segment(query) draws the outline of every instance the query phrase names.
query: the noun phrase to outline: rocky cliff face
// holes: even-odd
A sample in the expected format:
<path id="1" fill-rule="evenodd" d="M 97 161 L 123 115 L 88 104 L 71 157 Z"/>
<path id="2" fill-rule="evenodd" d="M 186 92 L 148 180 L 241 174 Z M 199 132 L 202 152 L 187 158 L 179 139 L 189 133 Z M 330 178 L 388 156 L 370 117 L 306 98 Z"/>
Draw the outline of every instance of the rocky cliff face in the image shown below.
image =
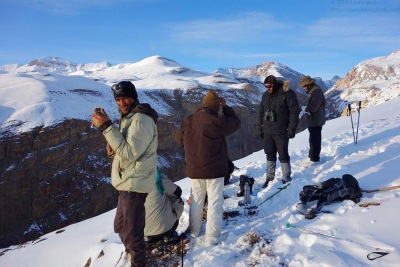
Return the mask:
<path id="1" fill-rule="evenodd" d="M 100 214 L 114 207 L 117 194 L 109 185 L 109 172 L 110 164 L 104 156 L 104 143 L 99 132 L 90 128 L 89 122 L 78 120 L 67 120 L 59 124 L 46 128 L 38 127 L 29 132 L 14 136 L 4 135 L 0 140 L 0 192 L 0 222 L 1 234 L 0 243 L 2 247 L 12 244 L 16 244 L 33 239 L 40 235 L 75 222 Z"/>
<path id="2" fill-rule="evenodd" d="M 116 207 L 117 192 L 110 184 L 110 162 L 106 155 L 104 137 L 96 129 L 91 129 L 89 121 L 72 119 L 49 127 L 39 127 L 19 135 L 4 134 L 0 141 L 0 191 L 5 193 L 0 194 L 0 247 L 19 244 L 68 225 L 103 213 Z M 175 107 L 175 112 L 168 116 L 163 115 L 158 123 L 159 139 L 159 159 L 161 171 L 175 181 L 185 177 L 185 170 L 183 150 L 177 146 L 174 139 L 175 131 L 184 117 L 198 108 L 207 89 L 200 88 L 191 90 L 163 90 L 149 93 L 149 97 L 161 99 L 168 105 Z M 234 160 L 261 149 L 261 143 L 257 138 L 255 130 L 257 102 L 253 99 L 260 99 L 260 93 L 249 85 L 249 90 L 233 90 L 219 93 L 227 99 L 228 103 L 235 103 L 233 107 L 243 122 L 240 131 L 227 138 L 230 156 Z"/>

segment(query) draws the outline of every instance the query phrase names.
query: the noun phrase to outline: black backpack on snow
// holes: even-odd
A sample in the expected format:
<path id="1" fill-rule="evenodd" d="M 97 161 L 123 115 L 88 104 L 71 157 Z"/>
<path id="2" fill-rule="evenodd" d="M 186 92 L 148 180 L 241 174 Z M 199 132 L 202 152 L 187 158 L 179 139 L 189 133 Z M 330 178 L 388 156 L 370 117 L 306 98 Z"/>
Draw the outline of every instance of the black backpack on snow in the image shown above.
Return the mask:
<path id="1" fill-rule="evenodd" d="M 322 206 L 347 199 L 351 200 L 358 204 L 362 195 L 361 189 L 356 178 L 349 174 L 345 174 L 340 178 L 331 178 L 323 182 L 312 185 L 308 185 L 304 186 L 302 191 L 299 194 L 301 203 L 307 208 L 314 211 L 314 212 L 318 212 L 322 207 Z"/>

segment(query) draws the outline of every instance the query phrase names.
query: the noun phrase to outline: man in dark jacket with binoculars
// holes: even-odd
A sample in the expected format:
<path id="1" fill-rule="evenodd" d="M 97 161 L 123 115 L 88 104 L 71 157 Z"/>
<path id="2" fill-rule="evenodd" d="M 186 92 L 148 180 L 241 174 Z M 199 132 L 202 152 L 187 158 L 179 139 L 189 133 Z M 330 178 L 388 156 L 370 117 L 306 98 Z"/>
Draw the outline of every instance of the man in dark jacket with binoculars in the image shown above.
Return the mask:
<path id="1" fill-rule="evenodd" d="M 264 85 L 267 91 L 263 94 L 259 109 L 258 122 L 258 133 L 263 142 L 264 151 L 267 157 L 266 181 L 263 187 L 267 187 L 269 182 L 274 180 L 276 167 L 277 153 L 281 164 L 282 174 L 282 181 L 284 184 L 291 181 L 291 172 L 290 159 L 288 149 L 289 139 L 294 138 L 299 119 L 300 110 L 297 97 L 294 91 L 290 90 L 290 85 L 288 81 L 278 81 L 272 74 L 264 79 Z"/>

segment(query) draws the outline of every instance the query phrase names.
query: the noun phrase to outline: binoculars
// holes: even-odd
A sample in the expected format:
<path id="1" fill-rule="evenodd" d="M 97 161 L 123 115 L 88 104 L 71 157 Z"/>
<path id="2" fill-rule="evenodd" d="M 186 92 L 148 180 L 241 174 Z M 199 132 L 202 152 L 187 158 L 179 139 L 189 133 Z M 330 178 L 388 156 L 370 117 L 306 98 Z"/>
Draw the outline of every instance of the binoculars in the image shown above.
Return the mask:
<path id="1" fill-rule="evenodd" d="M 269 110 L 265 112 L 265 120 L 267 121 L 276 122 L 277 120 L 277 115 L 275 111 L 270 109 Z"/>

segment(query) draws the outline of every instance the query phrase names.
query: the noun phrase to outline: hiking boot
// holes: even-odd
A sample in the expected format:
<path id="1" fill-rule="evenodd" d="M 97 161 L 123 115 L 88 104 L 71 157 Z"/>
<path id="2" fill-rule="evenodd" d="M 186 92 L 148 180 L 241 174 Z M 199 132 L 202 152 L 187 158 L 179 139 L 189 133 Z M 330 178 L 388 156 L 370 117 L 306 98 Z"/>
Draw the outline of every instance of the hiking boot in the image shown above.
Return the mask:
<path id="1" fill-rule="evenodd" d="M 206 242 L 208 246 L 216 246 L 218 243 L 218 238 L 214 237 L 206 237 Z"/>
<path id="2" fill-rule="evenodd" d="M 161 238 L 157 237 L 145 236 L 144 239 L 146 243 L 155 243 L 161 240 Z"/>
<path id="3" fill-rule="evenodd" d="M 302 162 L 301 165 L 303 167 L 308 168 L 313 166 L 316 165 L 320 164 L 320 161 L 316 161 L 306 160 Z"/>
<path id="4" fill-rule="evenodd" d="M 287 180 L 282 180 L 282 184 L 290 183 L 292 180 L 293 179 L 285 179 Z"/>
<path id="5" fill-rule="evenodd" d="M 167 235 L 163 236 L 163 239 L 164 243 L 168 243 L 178 241 L 179 239 L 179 237 L 176 231 L 173 231 L 175 232 L 171 235 Z"/>
<path id="6" fill-rule="evenodd" d="M 265 188 L 267 188 L 269 184 L 272 180 L 266 180 L 266 181 L 262 187 Z"/>

